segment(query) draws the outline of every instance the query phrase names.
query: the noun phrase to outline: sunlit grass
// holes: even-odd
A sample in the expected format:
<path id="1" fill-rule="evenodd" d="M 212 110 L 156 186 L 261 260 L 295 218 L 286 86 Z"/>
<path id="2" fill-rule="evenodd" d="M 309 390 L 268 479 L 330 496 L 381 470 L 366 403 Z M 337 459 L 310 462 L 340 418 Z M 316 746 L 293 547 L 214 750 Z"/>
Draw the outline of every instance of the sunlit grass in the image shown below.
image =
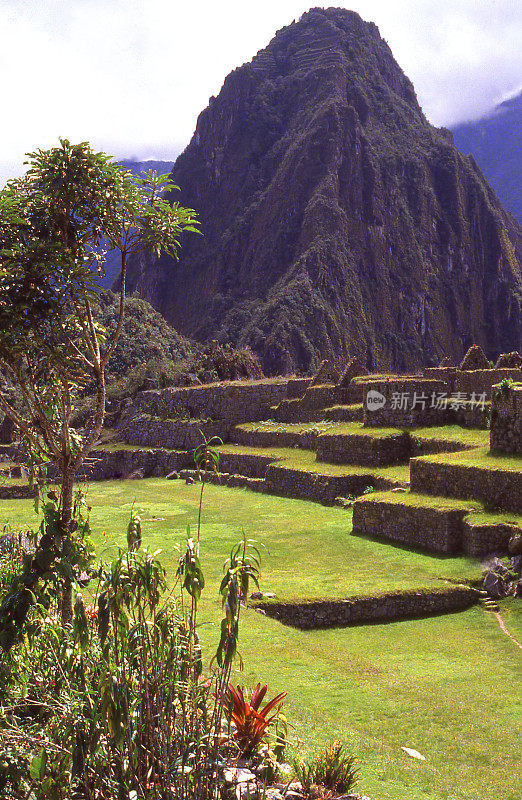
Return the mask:
<path id="1" fill-rule="evenodd" d="M 340 737 L 362 761 L 360 790 L 375 800 L 479 800 L 490 796 L 498 800 L 520 800 L 522 793 L 519 759 L 522 732 L 521 651 L 502 633 L 494 616 L 476 607 L 465 612 L 427 619 L 320 631 L 297 631 L 250 610 L 244 612 L 239 643 L 245 666 L 244 674 L 234 672 L 234 681 L 250 684 L 267 681 L 271 692 L 288 691 L 285 711 L 294 728 L 292 735 L 304 741 L 303 750 L 323 746 Z M 205 487 L 201 549 L 207 583 L 201 608 L 201 635 L 207 655 L 215 648 L 221 611 L 217 596 L 217 583 L 230 546 L 244 533 L 266 544 L 270 550 L 262 566 L 262 590 L 334 597 L 364 589 L 436 584 L 441 577 L 477 576 L 481 568 L 469 559 L 438 558 L 351 536 L 351 514 L 342 509 L 215 486 Z M 160 479 L 92 484 L 88 490 L 97 549 L 106 558 L 115 552 L 115 542 L 125 543 L 125 529 L 132 506 L 143 517 L 144 543 L 152 549 L 163 548 L 162 559 L 172 580 L 178 557 L 175 543 L 182 543 L 188 522 L 195 533 L 200 485 Z M 30 501 L 0 501 L 0 525 L 6 520 L 23 527 L 37 522 Z M 522 637 L 522 616 L 514 599 L 504 605 L 506 622 L 515 636 Z M 413 761 L 400 750 L 401 746 L 413 747 L 427 757 L 425 762 Z"/>

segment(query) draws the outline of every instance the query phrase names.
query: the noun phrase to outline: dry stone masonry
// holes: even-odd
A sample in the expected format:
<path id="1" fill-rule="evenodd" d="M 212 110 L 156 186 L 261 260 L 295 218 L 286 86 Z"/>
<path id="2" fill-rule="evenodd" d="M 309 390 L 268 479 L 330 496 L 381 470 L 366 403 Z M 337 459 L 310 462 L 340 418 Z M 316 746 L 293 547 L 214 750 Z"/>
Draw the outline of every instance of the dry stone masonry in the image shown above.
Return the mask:
<path id="1" fill-rule="evenodd" d="M 200 479 L 194 464 L 194 452 L 204 438 L 221 438 L 219 473 L 206 478 L 219 484 L 348 507 L 354 498 L 353 532 L 446 554 L 465 553 L 478 557 L 494 551 L 505 552 L 512 533 L 521 530 L 520 520 L 491 517 L 472 519 L 480 508 L 522 514 L 522 472 L 519 461 L 522 383 L 514 383 L 522 374 L 513 353 L 494 369 L 460 369 L 450 366 L 426 369 L 422 375 L 398 376 L 364 375 L 364 368 L 352 358 L 339 379 L 327 363 L 322 365 L 315 386 L 309 378 L 286 378 L 228 382 L 176 389 L 142 391 L 117 414 L 117 442 L 92 452 L 80 477 L 89 480 L 155 476 L 184 477 L 188 482 Z M 491 451 L 487 447 L 487 435 L 468 433 L 463 428 L 487 428 L 492 397 Z M 2 488 L 4 496 L 27 496 L 27 486 L 9 484 Z M 14 447 L 4 444 L 0 455 L 10 463 L 16 460 Z M 475 367 L 484 363 L 475 352 L 463 366 Z M 441 432 L 422 432 L 418 427 L 441 425 Z M 462 437 L 454 428 L 445 435 L 443 425 L 462 426 Z M 330 377 L 338 383 L 320 383 Z M 370 489 L 387 495 L 368 494 Z"/>
<path id="2" fill-rule="evenodd" d="M 458 586 L 440 590 L 384 593 L 368 597 L 358 597 L 327 601 L 321 600 L 302 602 L 269 602 L 257 601 L 253 604 L 267 615 L 274 618 L 287 625 L 301 629 L 314 629 L 340 627 L 371 622 L 387 622 L 399 619 L 423 617 L 462 610 L 475 604 L 479 596 L 477 590 L 469 587 Z"/>
<path id="3" fill-rule="evenodd" d="M 516 455 L 522 455 L 522 384 L 514 385 L 504 383 L 495 387 L 492 400 L 490 443 L 492 451 Z"/>

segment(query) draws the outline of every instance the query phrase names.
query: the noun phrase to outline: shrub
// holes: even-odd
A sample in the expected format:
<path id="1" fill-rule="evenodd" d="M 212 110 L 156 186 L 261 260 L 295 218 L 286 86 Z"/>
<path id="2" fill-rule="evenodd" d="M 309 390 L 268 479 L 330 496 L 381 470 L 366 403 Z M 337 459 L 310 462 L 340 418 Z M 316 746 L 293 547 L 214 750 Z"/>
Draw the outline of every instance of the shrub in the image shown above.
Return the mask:
<path id="1" fill-rule="evenodd" d="M 127 543 L 110 564 L 99 563 L 91 572 L 90 604 L 86 606 L 80 593 L 76 593 L 72 625 L 61 625 L 57 611 L 60 595 L 53 572 L 56 568 L 41 540 L 48 536 L 54 510 L 52 502 L 46 504 L 47 523 L 33 559 L 45 552 L 46 571 L 37 577 L 29 594 L 24 588 L 24 575 L 4 574 L 3 623 L 8 623 L 3 640 L 4 654 L 0 662 L 3 694 L 0 698 L 0 788 L 6 798 L 30 797 L 36 800 L 117 799 L 207 800 L 217 797 L 223 766 L 240 750 L 232 738 L 223 735 L 231 667 L 236 654 L 242 598 L 247 597 L 250 581 L 258 582 L 260 558 L 255 544 L 243 538 L 229 555 L 219 591 L 224 611 L 217 653 L 206 671 L 198 634 L 198 605 L 205 583 L 199 551 L 200 524 L 195 538 L 189 534 L 179 561 L 174 589 L 168 591 L 165 572 L 157 556 L 142 548 L 141 519 L 131 516 L 127 532 Z M 204 466 L 218 457 L 207 442 L 198 455 Z M 259 713 L 267 713 L 283 698 L 280 694 Z M 68 567 L 67 559 L 59 561 L 60 570 Z M 22 602 L 23 617 L 16 612 Z"/>
<path id="2" fill-rule="evenodd" d="M 240 686 L 234 687 L 229 683 L 226 704 L 227 715 L 230 721 L 234 723 L 234 738 L 237 742 L 241 751 L 245 755 L 250 755 L 258 749 L 264 739 L 266 739 L 269 727 L 278 718 L 281 702 L 286 697 L 286 693 L 280 693 L 262 708 L 260 708 L 268 687 L 257 684 L 249 700 L 245 700 L 244 693 Z M 267 715 L 275 709 L 271 717 Z"/>
<path id="3" fill-rule="evenodd" d="M 352 756 L 348 756 L 344 751 L 344 747 L 341 742 L 335 741 L 329 748 L 319 751 L 317 755 L 307 761 L 299 760 L 294 760 L 293 765 L 296 776 L 307 793 L 313 785 L 329 791 L 334 791 L 340 794 L 350 791 L 358 780 L 357 764 L 360 763 Z"/>

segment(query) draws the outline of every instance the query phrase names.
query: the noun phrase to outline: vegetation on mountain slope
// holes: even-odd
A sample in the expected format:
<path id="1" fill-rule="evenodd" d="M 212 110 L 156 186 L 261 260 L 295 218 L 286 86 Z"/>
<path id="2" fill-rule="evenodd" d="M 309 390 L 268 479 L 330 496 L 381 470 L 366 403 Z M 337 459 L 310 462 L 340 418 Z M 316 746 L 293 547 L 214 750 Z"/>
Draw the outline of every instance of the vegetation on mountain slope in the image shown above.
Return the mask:
<path id="1" fill-rule="evenodd" d="M 314 9 L 278 33 L 265 50 L 228 76 L 220 93 L 200 115 L 194 137 L 173 168 L 172 179 L 183 190 L 171 196 L 198 210 L 203 236 L 185 236 L 180 261 L 143 254 L 129 265 L 129 285 L 158 308 L 179 331 L 198 339 L 247 344 L 260 355 L 265 372 L 309 371 L 324 357 L 343 361 L 349 353 L 358 355 L 369 369 L 411 369 L 448 355 L 459 361 L 469 345 L 476 341 L 495 360 L 499 352 L 520 349 L 522 342 L 521 230 L 504 211 L 473 159 L 460 155 L 448 131 L 434 129 L 425 119 L 412 87 L 374 25 L 343 9 Z"/>
<path id="2" fill-rule="evenodd" d="M 456 145 L 463 154 L 472 154 L 499 197 L 505 208 L 511 212 L 522 225 L 522 153 L 520 143 L 522 123 L 522 92 L 498 105 L 490 115 L 474 122 L 463 123 L 454 127 L 452 131 Z"/>

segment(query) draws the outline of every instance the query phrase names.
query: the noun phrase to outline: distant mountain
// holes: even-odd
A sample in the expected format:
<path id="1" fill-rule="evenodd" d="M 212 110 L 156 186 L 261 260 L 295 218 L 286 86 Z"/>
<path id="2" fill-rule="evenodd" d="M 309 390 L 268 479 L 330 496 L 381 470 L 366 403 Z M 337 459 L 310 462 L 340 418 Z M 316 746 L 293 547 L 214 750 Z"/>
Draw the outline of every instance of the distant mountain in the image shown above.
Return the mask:
<path id="1" fill-rule="evenodd" d="M 183 335 L 249 345 L 260 355 L 266 373 L 313 370 L 321 358 L 345 359 L 349 353 L 357 355 L 372 369 L 413 369 L 447 355 L 458 361 L 473 341 L 482 346 L 490 357 L 522 346 L 522 230 L 504 210 L 473 159 L 460 155 L 449 131 L 432 128 L 423 114 L 412 86 L 374 25 L 345 9 L 313 9 L 279 32 L 266 48 L 227 77 L 219 94 L 199 116 L 194 137 L 176 162 L 171 177 L 182 190 L 174 198 L 198 212 L 203 236 L 184 234 L 178 260 L 146 254 L 129 262 L 128 286 L 150 301 Z"/>
<path id="2" fill-rule="evenodd" d="M 153 170 L 160 174 L 170 173 L 175 162 L 169 161 L 158 161 L 154 160 L 140 161 L 125 159 L 120 162 L 126 169 L 131 170 L 133 174 L 138 175 L 142 172 Z M 119 251 L 108 251 L 105 266 L 105 276 L 97 281 L 105 289 L 110 289 L 118 276 L 121 269 L 121 256 Z"/>
<path id="3" fill-rule="evenodd" d="M 175 162 L 171 161 L 162 161 L 154 160 L 138 161 L 130 159 L 122 159 L 120 162 L 123 167 L 131 171 L 133 174 L 138 175 L 143 172 L 148 172 L 151 170 L 155 171 L 159 174 L 165 174 L 171 171 Z"/>
<path id="4" fill-rule="evenodd" d="M 457 148 L 464 154 L 472 154 L 506 209 L 510 211 L 522 225 L 522 93 L 500 104 L 490 116 L 475 122 L 458 125 L 452 131 Z"/>

